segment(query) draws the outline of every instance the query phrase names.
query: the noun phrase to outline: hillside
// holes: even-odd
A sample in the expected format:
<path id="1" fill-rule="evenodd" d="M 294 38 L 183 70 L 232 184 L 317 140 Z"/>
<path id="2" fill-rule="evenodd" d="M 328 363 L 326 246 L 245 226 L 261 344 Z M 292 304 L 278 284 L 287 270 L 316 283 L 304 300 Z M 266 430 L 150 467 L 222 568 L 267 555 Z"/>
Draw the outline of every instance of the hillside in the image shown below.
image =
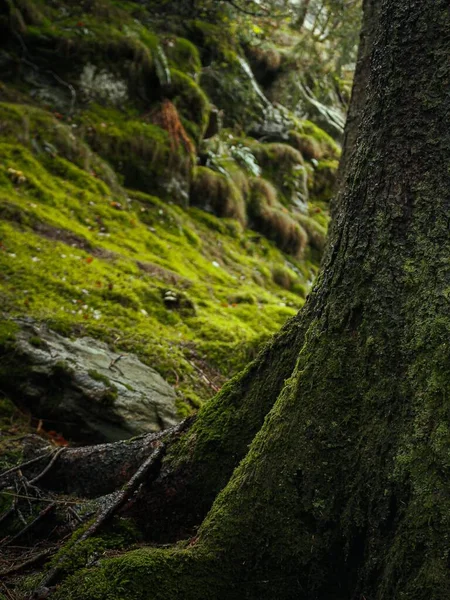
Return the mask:
<path id="1" fill-rule="evenodd" d="M 0 296 L 3 323 L 0 327 L 0 378 L 6 426 L 14 428 L 16 418 L 44 431 L 55 430 L 69 439 L 84 439 L 59 418 L 71 362 L 56 360 L 51 369 L 52 395 L 36 402 L 36 372 L 19 341 L 24 324 L 34 329 L 27 346 L 45 351 L 49 331 L 68 339 L 105 341 L 116 359 L 132 355 L 159 373 L 174 390 L 176 419 L 189 415 L 253 358 L 265 340 L 301 307 L 313 283 L 324 245 L 350 80 L 328 82 L 329 66 L 304 53 L 306 38 L 285 24 L 231 14 L 228 5 L 194 9 L 185 2 L 3 0 L 0 30 L 4 43 L 0 55 Z M 104 376 L 91 369 L 88 376 L 103 392 L 93 400 L 100 412 L 123 393 Z M 319 82 L 316 91 L 295 79 L 302 71 Z M 11 417 L 10 399 L 20 407 L 20 417 Z"/>

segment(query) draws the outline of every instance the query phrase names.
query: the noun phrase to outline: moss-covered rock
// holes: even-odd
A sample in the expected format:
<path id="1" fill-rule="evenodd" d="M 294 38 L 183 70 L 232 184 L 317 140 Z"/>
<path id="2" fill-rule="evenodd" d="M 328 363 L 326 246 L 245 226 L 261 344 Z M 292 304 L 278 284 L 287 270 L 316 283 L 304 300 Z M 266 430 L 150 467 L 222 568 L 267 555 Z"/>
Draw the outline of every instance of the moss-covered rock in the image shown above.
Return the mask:
<path id="1" fill-rule="evenodd" d="M 306 210 L 308 195 L 308 179 L 303 157 L 299 151 L 287 144 L 275 143 L 269 144 L 256 144 L 251 146 L 252 151 L 263 170 L 264 177 L 272 182 L 278 189 L 280 201 L 288 207 L 294 208 L 304 211 Z"/>
<path id="2" fill-rule="evenodd" d="M 175 69 L 171 69 L 171 95 L 173 95 L 173 101 L 179 112 L 182 118 L 184 126 L 197 145 L 202 139 L 207 127 L 209 119 L 210 103 L 205 93 L 199 85 L 190 77 L 184 73 Z"/>
<path id="3" fill-rule="evenodd" d="M 196 167 L 193 172 L 193 176 L 190 193 L 190 201 L 191 205 L 200 207 L 221 217 L 234 218 L 245 225 L 246 219 L 245 204 L 242 195 L 239 190 L 230 178 L 222 174 L 205 167 Z"/>
<path id="4" fill-rule="evenodd" d="M 81 117 L 82 133 L 92 148 L 115 167 L 116 172 L 122 176 L 123 183 L 128 187 L 139 189 L 147 193 L 160 195 L 181 204 L 186 204 L 189 181 L 189 175 L 192 163 L 192 145 L 181 122 L 177 111 L 171 103 L 165 103 L 143 118 L 128 116 L 112 108 L 106 109 L 95 106 Z"/>
<path id="5" fill-rule="evenodd" d="M 311 194 L 315 199 L 328 202 L 333 196 L 335 192 L 338 163 L 336 160 L 330 160 L 322 159 L 324 160 L 319 160 L 314 170 L 314 174 L 309 182 Z"/>
<path id="6" fill-rule="evenodd" d="M 199 51 L 197 47 L 192 42 L 187 39 L 173 36 L 168 36 L 163 41 L 164 49 L 168 59 L 170 67 L 187 75 L 197 81 L 199 78 L 202 66 Z"/>
<path id="7" fill-rule="evenodd" d="M 259 231 L 274 241 L 284 251 L 295 256 L 300 256 L 305 248 L 307 241 L 307 236 L 305 232 L 299 224 L 288 212 L 277 199 L 276 191 L 271 184 L 263 179 L 259 179 L 253 178 L 250 183 L 250 198 L 248 207 L 249 219 L 249 225 L 256 230 Z"/>

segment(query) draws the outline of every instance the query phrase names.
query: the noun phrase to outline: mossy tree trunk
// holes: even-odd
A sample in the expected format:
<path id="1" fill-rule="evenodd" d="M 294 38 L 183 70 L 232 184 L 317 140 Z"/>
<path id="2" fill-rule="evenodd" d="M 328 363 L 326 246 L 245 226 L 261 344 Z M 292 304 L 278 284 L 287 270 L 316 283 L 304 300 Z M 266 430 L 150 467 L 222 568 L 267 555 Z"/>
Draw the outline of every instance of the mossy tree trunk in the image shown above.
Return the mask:
<path id="1" fill-rule="evenodd" d="M 297 322 L 296 365 L 245 456 L 214 503 L 198 533 L 184 548 L 140 550 L 104 561 L 67 581 L 56 595 L 68 598 L 227 599 L 413 600 L 450 598 L 449 558 L 450 548 L 450 303 L 450 95 L 450 9 L 447 0 L 380 0 L 376 16 L 366 105 L 356 149 L 348 165 L 327 252 L 319 280 Z M 214 449 L 214 435 L 225 448 L 219 412 L 203 411 L 196 434 L 184 438 L 183 452 L 202 450 L 208 469 L 221 469 L 209 461 L 207 448 Z M 264 402 L 265 384 L 271 397 L 270 381 L 279 381 L 283 366 L 266 362 L 258 377 L 265 377 L 254 398 Z M 235 381 L 235 386 L 237 406 L 245 399 L 245 384 Z M 224 416 L 229 434 L 240 423 Z M 235 461 L 244 453 L 241 436 Z M 365 27 L 375 16 L 367 11 Z M 227 461 L 226 477 L 233 461 Z M 180 456 L 180 465 L 190 460 Z"/>
<path id="2" fill-rule="evenodd" d="M 358 55 L 354 78 L 354 84 L 352 88 L 352 93 L 350 105 L 348 110 L 341 157 L 338 177 L 339 181 L 347 172 L 347 164 L 351 157 L 353 151 L 356 147 L 356 143 L 362 122 L 362 118 L 367 96 L 366 97 L 369 82 L 371 66 L 371 58 L 378 20 L 378 13 L 381 5 L 380 0 L 363 0 L 363 7 L 365 18 L 361 29 L 358 50 Z"/>

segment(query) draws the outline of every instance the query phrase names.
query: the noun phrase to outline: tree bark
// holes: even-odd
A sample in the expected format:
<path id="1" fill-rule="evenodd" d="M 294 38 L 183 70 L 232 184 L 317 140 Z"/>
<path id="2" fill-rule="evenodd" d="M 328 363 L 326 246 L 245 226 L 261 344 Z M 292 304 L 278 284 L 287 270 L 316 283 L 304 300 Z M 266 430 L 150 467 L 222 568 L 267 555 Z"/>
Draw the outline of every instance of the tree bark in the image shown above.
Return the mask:
<path id="1" fill-rule="evenodd" d="M 309 3 L 310 5 L 310 0 L 303 0 L 303 1 L 300 7 L 298 17 L 296 22 L 296 26 L 300 32 L 303 28 L 308 13 Z"/>
<path id="2" fill-rule="evenodd" d="M 180 477 L 195 481 L 188 505 L 192 507 L 193 490 L 214 495 L 234 471 L 203 522 L 197 536 L 184 545 L 166 549 L 142 549 L 111 558 L 72 577 L 56 591 L 55 598 L 182 600 L 303 599 L 314 600 L 439 600 L 450 597 L 449 559 L 450 547 L 450 488 L 447 480 L 450 466 L 450 315 L 450 168 L 450 95 L 450 9 L 447 0 L 380 0 L 376 14 L 365 12 L 365 27 L 374 29 L 366 103 L 356 147 L 343 179 L 343 187 L 321 275 L 301 315 L 291 323 L 254 365 L 201 412 L 195 424 L 167 458 Z M 223 460 L 225 476 L 218 474 Z"/>
<path id="3" fill-rule="evenodd" d="M 340 163 L 339 165 L 338 180 L 340 181 L 347 171 L 347 163 L 351 158 L 353 150 L 356 148 L 356 143 L 362 121 L 363 114 L 367 98 L 367 91 L 371 69 L 371 59 L 376 28 L 381 4 L 379 0 L 363 0 L 363 9 L 365 18 L 361 29 L 357 61 L 354 77 L 354 83 L 352 89 L 351 101 L 348 110 Z"/>

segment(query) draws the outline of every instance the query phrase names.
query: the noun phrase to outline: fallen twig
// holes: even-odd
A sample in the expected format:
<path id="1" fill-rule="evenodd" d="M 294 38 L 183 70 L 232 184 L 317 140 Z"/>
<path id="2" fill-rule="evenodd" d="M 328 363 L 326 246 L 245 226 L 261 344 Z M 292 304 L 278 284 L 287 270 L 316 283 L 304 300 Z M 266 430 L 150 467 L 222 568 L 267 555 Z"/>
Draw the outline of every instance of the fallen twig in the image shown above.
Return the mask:
<path id="1" fill-rule="evenodd" d="M 15 466 L 0 474 L 0 479 L 16 471 L 20 470 L 45 458 L 51 457 L 53 453 L 54 452 L 48 452 L 50 453 L 43 454 L 30 460 Z"/>
<path id="2" fill-rule="evenodd" d="M 35 525 L 55 508 L 56 503 L 54 502 L 47 506 L 39 513 L 35 519 L 34 519 L 23 528 L 15 535 L 11 538 L 4 540 L 0 545 L 0 546 L 4 546 L 8 545 L 19 538 L 23 535 L 31 530 Z"/>
<path id="3" fill-rule="evenodd" d="M 121 372 L 116 365 L 121 359 L 127 356 L 126 354 L 120 354 L 119 356 L 114 359 L 112 359 L 108 367 L 108 369 L 112 370 L 114 366 L 120 372 Z"/>
<path id="4" fill-rule="evenodd" d="M 214 384 L 196 364 L 188 359 L 187 358 L 187 362 L 197 370 L 203 379 L 216 393 L 220 391 L 220 388 Z"/>
<path id="5" fill-rule="evenodd" d="M 0 572 L 0 577 L 7 576 L 21 571 L 47 558 L 56 552 L 58 548 L 54 547 L 55 548 L 48 548 L 36 554 L 27 560 L 19 564 L 15 565 L 11 567 L 5 571 Z"/>
<path id="6" fill-rule="evenodd" d="M 6 585 L 2 582 L 0 582 L 4 589 L 7 597 L 10 600 L 14 600 L 14 598 L 11 594 Z"/>

